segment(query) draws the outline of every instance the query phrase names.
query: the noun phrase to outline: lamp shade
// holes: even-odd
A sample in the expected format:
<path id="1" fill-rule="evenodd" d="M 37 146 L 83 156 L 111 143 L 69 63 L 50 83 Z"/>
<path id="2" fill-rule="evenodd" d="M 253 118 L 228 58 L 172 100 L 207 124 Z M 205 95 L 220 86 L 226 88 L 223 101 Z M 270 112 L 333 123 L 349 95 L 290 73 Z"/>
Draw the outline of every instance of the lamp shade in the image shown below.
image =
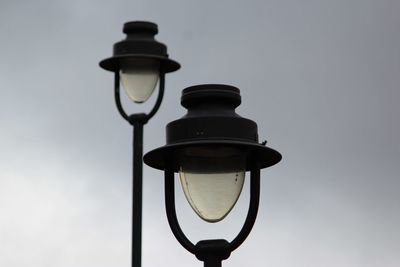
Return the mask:
<path id="1" fill-rule="evenodd" d="M 183 90 L 181 104 L 189 110 L 186 115 L 179 119 L 169 123 L 167 127 L 167 145 L 149 152 L 144 157 L 144 162 L 148 165 L 157 169 L 173 171 L 179 173 L 181 182 L 185 195 L 195 212 L 203 219 L 209 222 L 216 222 L 222 220 L 229 212 L 237 201 L 242 188 L 246 171 L 252 170 L 255 166 L 261 168 L 272 166 L 281 160 L 280 153 L 258 142 L 257 124 L 251 120 L 241 117 L 234 111 L 241 101 L 240 92 L 236 87 L 224 85 L 209 84 L 190 87 Z"/>
<path id="2" fill-rule="evenodd" d="M 133 21 L 124 24 L 123 31 L 127 35 L 125 39 L 114 44 L 113 51 L 113 56 L 103 60 L 99 63 L 102 68 L 106 70 L 118 73 L 120 76 L 121 83 L 129 98 L 133 101 L 139 103 L 145 102 L 152 94 L 156 86 L 160 76 L 162 74 L 178 70 L 181 66 L 177 62 L 168 58 L 167 47 L 163 44 L 155 40 L 155 36 L 158 32 L 158 28 L 156 24 L 150 22 L 140 21 Z"/>

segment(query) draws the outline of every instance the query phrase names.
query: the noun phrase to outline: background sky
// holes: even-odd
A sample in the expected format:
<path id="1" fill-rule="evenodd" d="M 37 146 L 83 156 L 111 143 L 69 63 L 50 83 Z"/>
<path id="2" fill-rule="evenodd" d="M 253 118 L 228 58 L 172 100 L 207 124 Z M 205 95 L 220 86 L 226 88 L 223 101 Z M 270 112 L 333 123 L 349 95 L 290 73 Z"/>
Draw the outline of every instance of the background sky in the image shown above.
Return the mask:
<path id="1" fill-rule="evenodd" d="M 251 266 L 287 267 L 291 266 L 396 267 L 400 265 L 400 180 L 399 106 L 400 92 L 400 2 L 387 0 L 317 0 L 250 1 L 192 0 L 146 1 L 42 0 L 33 1 L 1 0 L 0 8 L 0 266 L 15 267 L 33 266 L 50 267 L 128 267 L 130 263 L 131 127 L 118 115 L 113 99 L 113 75 L 99 68 L 98 62 L 112 54 L 112 44 L 124 38 L 122 24 L 132 20 L 149 20 L 159 24 L 158 40 L 168 45 L 170 57 L 181 63 L 182 69 L 166 76 L 166 94 L 159 112 L 145 127 L 145 152 L 165 144 L 164 128 L 167 123 L 183 115 L 185 110 L 179 105 L 181 90 L 188 86 L 205 83 L 219 83 L 235 85 L 241 89 L 242 103 L 237 112 L 258 122 L 260 138 L 283 154 L 283 162 L 263 171 L 259 216 L 249 239 L 222 264 L 228 267 Z M 201 262 L 179 245 L 169 229 L 164 209 L 162 173 L 145 166 L 144 175 L 143 266 L 202 266 Z M 183 229 L 194 242 L 206 238 L 233 238 L 240 229 L 247 211 L 248 187 L 246 183 L 240 200 L 230 215 L 219 225 L 204 223 L 192 212 L 179 188 L 177 198 L 178 215 Z M 125 102 L 131 112 L 148 110 L 149 105 L 136 105 Z"/>

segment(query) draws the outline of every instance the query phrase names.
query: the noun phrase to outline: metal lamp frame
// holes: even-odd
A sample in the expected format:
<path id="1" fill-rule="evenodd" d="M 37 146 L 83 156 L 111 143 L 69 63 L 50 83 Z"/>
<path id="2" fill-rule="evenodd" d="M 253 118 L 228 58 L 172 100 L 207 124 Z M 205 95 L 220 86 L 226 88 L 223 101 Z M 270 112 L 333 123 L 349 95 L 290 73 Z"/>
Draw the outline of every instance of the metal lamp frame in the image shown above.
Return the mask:
<path id="1" fill-rule="evenodd" d="M 181 245 L 188 251 L 196 256 L 200 260 L 204 262 L 204 267 L 222 267 L 222 261 L 228 258 L 232 252 L 236 249 L 243 243 L 250 233 L 255 223 L 258 211 L 260 191 L 260 171 L 259 167 L 255 167 L 251 172 L 250 185 L 250 198 L 249 207 L 246 219 L 238 235 L 230 242 L 223 239 L 204 240 L 200 241 L 195 245 L 189 240 L 183 232 L 179 224 L 176 214 L 175 203 L 174 180 L 174 171 L 170 169 L 165 169 L 165 198 L 167 218 L 171 229 L 174 235 Z"/>
<path id="2" fill-rule="evenodd" d="M 165 82 L 165 74 L 160 74 L 159 91 L 155 104 L 149 113 L 136 113 L 129 115 L 126 113 L 121 103 L 120 94 L 120 79 L 119 74 L 117 71 L 115 75 L 114 92 L 115 102 L 120 115 L 133 126 L 133 152 L 132 159 L 133 169 L 132 202 L 132 267 L 141 267 L 142 233 L 142 226 L 143 178 L 143 133 L 144 125 L 155 115 L 159 108 L 163 99 Z"/>
<path id="3" fill-rule="evenodd" d="M 225 85 L 207 84 L 189 87 L 183 90 L 181 104 L 189 111 L 181 118 L 171 122 L 166 126 L 167 140 L 166 145 L 148 152 L 144 157 L 144 162 L 151 167 L 164 171 L 165 183 L 165 200 L 167 217 L 171 229 L 178 242 L 187 250 L 204 263 L 204 267 L 221 267 L 222 261 L 228 258 L 232 252 L 240 246 L 249 235 L 257 217 L 260 192 L 260 169 L 272 166 L 281 160 L 281 154 L 273 149 L 265 146 L 266 142 L 258 143 L 257 123 L 236 114 L 235 109 L 241 102 L 240 91 L 236 87 Z M 246 219 L 238 235 L 230 242 L 223 239 L 203 240 L 194 245 L 184 234 L 177 219 L 175 207 L 174 174 L 179 171 L 184 155 L 183 150 L 190 148 L 207 148 L 211 150 L 217 147 L 225 147 L 236 148 L 245 157 L 245 170 L 250 172 L 250 198 L 249 207 Z"/>
<path id="4" fill-rule="evenodd" d="M 143 130 L 144 126 L 156 113 L 159 109 L 164 96 L 165 84 L 165 74 L 171 72 L 178 70 L 180 67 L 179 63 L 169 58 L 167 52 L 167 47 L 163 44 L 155 40 L 154 36 L 158 33 L 158 28 L 156 24 L 144 21 L 135 21 L 124 23 L 123 32 L 127 34 L 126 39 L 114 44 L 112 57 L 102 60 L 99 64 L 103 69 L 114 72 L 114 95 L 115 103 L 120 114 L 129 124 L 133 126 L 133 173 L 132 206 L 132 267 L 141 267 L 142 233 L 142 198 L 143 176 Z M 136 113 L 128 115 L 122 106 L 120 94 L 120 74 L 119 72 L 122 67 L 129 67 L 130 63 L 136 60 L 141 60 L 146 59 L 160 62 L 159 77 L 159 89 L 157 98 L 151 110 L 147 113 Z"/>

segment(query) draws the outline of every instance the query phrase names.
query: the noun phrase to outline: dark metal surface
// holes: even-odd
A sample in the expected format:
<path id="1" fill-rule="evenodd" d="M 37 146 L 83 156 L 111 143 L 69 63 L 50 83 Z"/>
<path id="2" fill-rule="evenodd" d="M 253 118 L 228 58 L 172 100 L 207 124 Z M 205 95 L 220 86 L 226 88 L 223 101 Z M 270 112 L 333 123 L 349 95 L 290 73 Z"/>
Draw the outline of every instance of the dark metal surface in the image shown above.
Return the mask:
<path id="1" fill-rule="evenodd" d="M 249 235 L 257 217 L 260 192 L 260 170 L 257 165 L 253 165 L 250 180 L 250 200 L 248 214 L 240 232 L 238 234 L 231 242 L 219 239 L 213 240 L 204 240 L 200 241 L 195 245 L 189 240 L 183 232 L 180 226 L 176 215 L 175 202 L 174 181 L 175 179 L 173 170 L 165 169 L 165 197 L 167 218 L 171 229 L 178 242 L 187 250 L 194 255 L 200 260 L 204 262 L 204 267 L 216 267 L 221 266 L 221 262 L 229 257 L 231 253 L 241 245 Z"/>
<path id="2" fill-rule="evenodd" d="M 179 143 L 187 141 L 194 141 L 215 139 L 244 141 L 254 143 L 258 143 L 257 128 L 257 124 L 253 121 L 242 117 L 235 112 L 236 107 L 241 104 L 241 98 L 239 89 L 233 86 L 217 84 L 207 84 L 188 87 L 182 91 L 181 104 L 187 109 L 187 113 L 183 117 L 168 124 L 166 130 L 167 140 L 167 144 Z"/>
<path id="3" fill-rule="evenodd" d="M 164 95 L 165 85 L 165 73 L 161 73 L 160 75 L 159 86 L 159 91 L 156 102 L 151 111 L 147 114 L 146 115 L 146 121 L 150 120 L 156 113 L 158 110 L 160 106 Z"/>
<path id="4" fill-rule="evenodd" d="M 165 173 L 165 199 L 166 211 L 169 224 L 172 231 L 174 235 L 181 245 L 192 254 L 195 254 L 195 245 L 186 237 L 181 228 L 177 219 L 175 205 L 175 199 L 174 172 L 166 168 Z"/>
<path id="5" fill-rule="evenodd" d="M 143 164 L 141 159 L 143 155 L 143 124 L 140 122 L 134 122 L 133 127 L 133 163 L 132 204 L 132 266 L 137 267 L 141 266 L 141 255 L 142 233 L 142 172 Z"/>
<path id="6" fill-rule="evenodd" d="M 161 104 L 163 98 L 165 82 L 165 74 L 160 74 L 159 91 L 157 99 L 149 114 L 141 113 L 132 114 L 128 116 L 121 104 L 120 98 L 119 73 L 116 71 L 115 76 L 114 93 L 116 105 L 121 116 L 133 126 L 133 156 L 132 163 L 133 161 L 132 204 L 132 267 L 141 267 L 142 229 L 142 185 L 143 175 L 142 171 L 143 167 L 143 130 L 144 126 L 157 112 Z"/>
<path id="7" fill-rule="evenodd" d="M 143 164 L 143 126 L 155 115 L 159 108 L 163 99 L 165 83 L 165 73 L 160 73 L 159 90 L 155 104 L 149 113 L 139 113 L 128 115 L 125 111 L 121 103 L 120 96 L 120 77 L 119 72 L 115 72 L 114 85 L 114 95 L 117 108 L 121 116 L 133 126 L 133 178 L 132 211 L 132 267 L 140 267 L 141 265 L 142 226 L 142 184 L 143 176 L 142 172 Z"/>
<path id="8" fill-rule="evenodd" d="M 138 21 L 126 22 L 122 31 L 127 34 L 126 39 L 123 40 L 114 44 L 113 53 L 112 57 L 105 59 L 100 62 L 100 66 L 104 69 L 109 71 L 118 72 L 123 67 L 127 67 L 131 64 L 135 64 L 135 60 L 144 60 L 142 59 L 154 60 L 160 63 L 160 73 L 166 73 L 175 71 L 180 68 L 180 64 L 177 62 L 169 58 L 167 52 L 167 47 L 163 44 L 155 40 L 154 36 L 158 31 L 157 25 L 150 22 Z"/>
<path id="9" fill-rule="evenodd" d="M 247 155 L 246 170 L 250 170 L 252 159 L 258 163 L 261 169 L 269 167 L 274 165 L 280 161 L 282 157 L 280 153 L 275 150 L 260 144 L 253 144 L 246 142 L 226 140 L 202 140 L 200 141 L 184 142 L 177 144 L 166 145 L 146 153 L 143 158 L 144 162 L 149 166 L 163 171 L 167 167 L 172 169 L 173 171 L 178 172 L 181 166 L 180 159 L 181 151 L 188 147 L 217 145 L 219 146 L 223 145 L 230 146 L 241 149 Z M 166 162 L 168 158 L 169 163 Z"/>
<path id="10" fill-rule="evenodd" d="M 234 108 L 240 105 L 241 99 L 240 90 L 236 87 L 228 85 L 216 84 L 204 84 L 200 85 L 191 86 L 186 88 L 182 91 L 181 103 L 183 107 L 189 109 L 195 105 L 200 102 L 204 102 L 209 103 L 216 102 L 219 104 L 222 102 L 226 102 Z"/>
<path id="11" fill-rule="evenodd" d="M 115 72 L 114 75 L 114 97 L 117 108 L 120 114 L 123 118 L 129 122 L 129 117 L 126 113 L 122 106 L 120 98 L 120 76 L 119 72 Z"/>
<path id="12" fill-rule="evenodd" d="M 221 239 L 216 239 L 214 240 L 207 240 L 199 241 L 196 245 L 196 255 L 195 253 L 196 258 L 204 262 L 204 267 L 222 267 L 222 260 L 228 259 L 231 253 L 229 250 L 229 242 L 225 240 Z"/>
<path id="13" fill-rule="evenodd" d="M 147 153 L 144 157 L 144 162 L 150 166 L 157 169 L 164 170 L 167 166 L 166 159 L 171 164 L 167 167 L 173 169 L 176 173 L 179 170 L 182 150 L 189 147 L 200 146 L 214 146 L 223 145 L 241 149 L 243 154 L 247 154 L 247 157 L 257 161 L 261 169 L 277 164 L 281 159 L 280 153 L 258 142 L 257 124 L 253 121 L 240 116 L 235 112 L 235 108 L 240 104 L 240 91 L 236 87 L 224 85 L 207 84 L 189 87 L 183 90 L 181 104 L 188 109 L 187 114 L 177 120 L 170 122 L 166 128 L 167 141 L 165 146 L 158 148 Z M 246 170 L 250 170 L 252 161 L 248 161 L 245 168 Z"/>
<path id="14" fill-rule="evenodd" d="M 240 90 L 231 86 L 210 84 L 190 87 L 183 90 L 181 104 L 189 110 L 185 116 L 167 125 L 167 144 L 146 154 L 143 161 L 150 166 L 165 171 L 165 198 L 168 221 L 173 234 L 181 245 L 203 262 L 205 267 L 221 267 L 222 261 L 228 258 L 233 250 L 237 249 L 249 235 L 257 217 L 260 192 L 260 169 L 274 165 L 282 159 L 280 153 L 270 148 L 265 147 L 265 143 L 259 144 L 258 139 L 257 126 L 255 122 L 241 117 L 235 112 L 235 108 L 241 103 Z M 244 223 L 238 235 L 230 242 L 221 239 L 211 240 L 202 240 L 195 245 L 186 237 L 179 224 L 175 211 L 174 173 L 179 171 L 180 167 L 189 163 L 198 168 L 199 173 L 206 173 L 216 171 L 233 171 L 236 165 L 244 165 L 244 169 L 251 172 L 250 183 L 250 198 L 249 209 Z M 210 165 L 218 165 L 218 167 L 207 167 Z"/>
<path id="15" fill-rule="evenodd" d="M 250 185 L 250 199 L 248 213 L 244 224 L 241 230 L 234 240 L 230 241 L 229 248 L 230 252 L 231 252 L 238 248 L 244 241 L 250 233 L 254 225 L 257 216 L 259 204 L 260 190 L 260 169 L 256 164 L 251 172 Z"/>
<path id="16" fill-rule="evenodd" d="M 173 72 L 180 68 L 180 63 L 170 59 L 167 53 L 167 47 L 163 44 L 155 40 L 154 36 L 158 33 L 158 28 L 156 24 L 144 21 L 133 21 L 124 24 L 123 31 L 127 35 L 125 39 L 114 44 L 112 57 L 102 60 L 99 64 L 103 69 L 114 72 L 114 97 L 117 108 L 121 116 L 133 126 L 133 182 L 132 211 L 132 267 L 141 267 L 141 246 L 142 224 L 142 173 L 143 163 L 142 159 L 143 153 L 143 131 L 144 125 L 155 115 L 159 108 L 163 99 L 165 84 L 165 73 Z M 120 72 L 121 68 L 146 68 L 149 62 L 155 61 L 159 62 L 159 92 L 155 104 L 149 113 L 139 113 L 128 115 L 122 105 L 120 97 Z"/>

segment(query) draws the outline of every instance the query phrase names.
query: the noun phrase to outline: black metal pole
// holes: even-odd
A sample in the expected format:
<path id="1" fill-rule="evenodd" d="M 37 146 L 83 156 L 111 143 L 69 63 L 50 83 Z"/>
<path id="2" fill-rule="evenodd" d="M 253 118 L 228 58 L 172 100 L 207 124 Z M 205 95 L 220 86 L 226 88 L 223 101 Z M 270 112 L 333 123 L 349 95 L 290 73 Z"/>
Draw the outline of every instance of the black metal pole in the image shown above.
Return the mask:
<path id="1" fill-rule="evenodd" d="M 128 115 L 123 108 L 120 99 L 120 80 L 119 73 L 116 71 L 115 76 L 114 93 L 116 105 L 121 116 L 133 126 L 133 161 L 132 204 L 132 267 L 141 267 L 142 219 L 142 209 L 143 165 L 143 130 L 144 126 L 155 114 L 159 108 L 163 98 L 165 82 L 165 73 L 160 73 L 159 92 L 153 108 L 148 114 L 143 113 L 139 113 Z"/>
<path id="2" fill-rule="evenodd" d="M 178 70 L 181 65 L 168 57 L 167 48 L 165 45 L 155 40 L 154 36 L 158 33 L 158 28 L 156 24 L 150 22 L 140 21 L 132 21 L 124 24 L 123 32 L 127 35 L 125 39 L 114 44 L 112 57 L 102 60 L 99 64 L 105 70 L 114 72 L 115 77 L 114 82 L 114 95 L 117 108 L 121 116 L 133 126 L 133 158 L 132 207 L 132 267 L 141 267 L 142 214 L 143 154 L 143 131 L 144 125 L 155 115 L 159 108 L 163 99 L 165 80 L 165 74 Z M 154 105 L 148 114 L 144 113 L 139 113 L 128 115 L 122 105 L 120 97 L 120 69 L 126 69 L 135 68 L 141 64 L 142 60 L 152 62 L 156 61 L 159 62 L 159 93 Z M 142 67 L 146 69 L 146 63 Z M 139 65 L 135 65 L 137 60 Z"/>
<path id="3" fill-rule="evenodd" d="M 139 121 L 133 123 L 133 180 L 132 184 L 133 188 L 132 190 L 133 196 L 132 201 L 132 267 L 141 267 L 141 257 L 142 223 L 142 183 L 143 178 L 142 177 L 143 163 L 142 159 L 143 155 L 143 123 Z"/>
<path id="4" fill-rule="evenodd" d="M 222 267 L 222 261 L 220 259 L 214 258 L 209 258 L 204 261 L 204 265 L 202 266 L 207 267 Z"/>

